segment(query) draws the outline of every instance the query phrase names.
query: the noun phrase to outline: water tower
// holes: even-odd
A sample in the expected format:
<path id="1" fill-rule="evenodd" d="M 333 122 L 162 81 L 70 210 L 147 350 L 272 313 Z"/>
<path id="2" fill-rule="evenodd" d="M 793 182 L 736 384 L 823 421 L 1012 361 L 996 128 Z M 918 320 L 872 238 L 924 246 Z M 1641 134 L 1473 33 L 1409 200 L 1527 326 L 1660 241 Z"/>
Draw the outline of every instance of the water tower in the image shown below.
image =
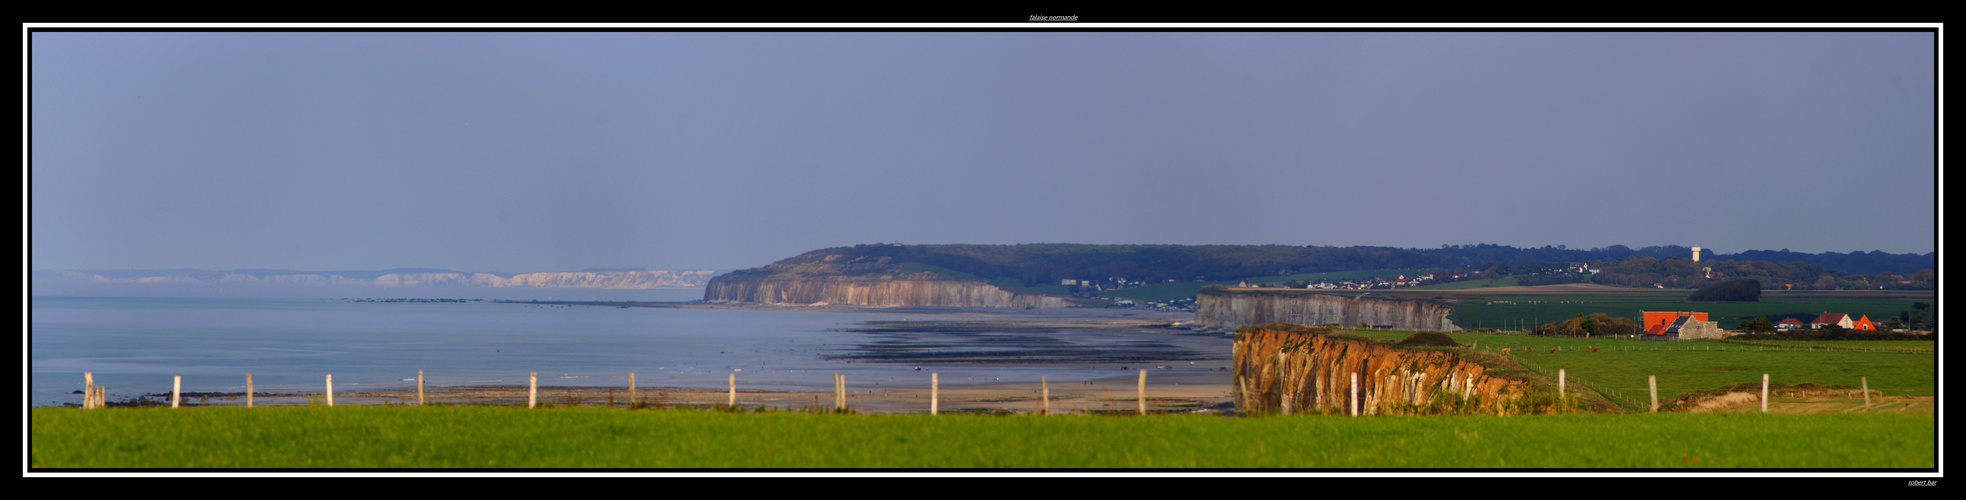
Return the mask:
<path id="1" fill-rule="evenodd" d="M 1700 259 L 1700 253 L 1701 247 L 1696 246 L 1692 248 L 1692 258 L 1693 262 L 1698 262 Z"/>

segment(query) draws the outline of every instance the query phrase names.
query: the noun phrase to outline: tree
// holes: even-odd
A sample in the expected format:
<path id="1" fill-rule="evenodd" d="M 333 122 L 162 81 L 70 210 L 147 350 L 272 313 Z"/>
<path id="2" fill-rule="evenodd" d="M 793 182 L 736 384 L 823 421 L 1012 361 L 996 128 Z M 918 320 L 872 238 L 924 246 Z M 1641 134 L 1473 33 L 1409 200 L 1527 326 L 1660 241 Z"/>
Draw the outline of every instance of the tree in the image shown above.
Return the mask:
<path id="1" fill-rule="evenodd" d="M 1554 336 L 1559 335 L 1576 337 L 1581 336 L 1625 336 L 1637 333 L 1638 327 L 1634 321 L 1628 318 L 1616 317 L 1600 312 L 1580 314 L 1562 322 L 1541 324 L 1531 332 L 1536 335 Z"/>
<path id="2" fill-rule="evenodd" d="M 1773 332 L 1775 329 L 1773 324 L 1768 320 L 1766 316 L 1761 316 L 1749 319 L 1744 319 L 1737 328 L 1742 331 L 1760 333 Z"/>
<path id="3" fill-rule="evenodd" d="M 1743 279 L 1709 285 L 1696 290 L 1693 294 L 1689 295 L 1688 300 L 1697 301 L 1758 301 L 1761 290 L 1760 282 L 1750 279 Z"/>

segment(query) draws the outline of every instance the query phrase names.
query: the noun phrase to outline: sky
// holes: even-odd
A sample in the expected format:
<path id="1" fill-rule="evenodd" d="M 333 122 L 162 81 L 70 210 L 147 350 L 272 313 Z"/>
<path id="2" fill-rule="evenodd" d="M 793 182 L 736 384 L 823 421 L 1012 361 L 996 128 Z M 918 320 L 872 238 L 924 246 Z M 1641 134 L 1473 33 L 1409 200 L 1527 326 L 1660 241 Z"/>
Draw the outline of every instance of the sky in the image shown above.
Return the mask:
<path id="1" fill-rule="evenodd" d="M 29 34 L 27 195 L 30 269 L 211 269 L 374 270 L 413 267 L 499 272 L 571 271 L 591 268 L 748 269 L 814 249 L 869 243 L 1265 244 L 1436 248 L 1444 244 L 1700 246 L 1725 254 L 1749 250 L 1937 252 L 1938 190 L 1935 34 L 1923 32 L 35 32 Z"/>

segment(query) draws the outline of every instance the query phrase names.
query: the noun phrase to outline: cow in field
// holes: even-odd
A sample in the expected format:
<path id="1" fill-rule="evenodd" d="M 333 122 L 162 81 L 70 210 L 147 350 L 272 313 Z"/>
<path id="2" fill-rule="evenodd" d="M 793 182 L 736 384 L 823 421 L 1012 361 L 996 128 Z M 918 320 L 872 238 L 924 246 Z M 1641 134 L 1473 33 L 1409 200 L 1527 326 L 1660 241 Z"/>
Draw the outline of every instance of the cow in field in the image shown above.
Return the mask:
<path id="1" fill-rule="evenodd" d="M 1588 349 L 1589 352 L 1594 353 L 1598 351 L 1598 349 L 1594 346 L 1589 346 Z"/>
<path id="2" fill-rule="evenodd" d="M 1509 355 L 1511 351 L 1510 350 L 1509 348 L 1504 348 L 1500 350 L 1500 353 L 1505 356 Z"/>

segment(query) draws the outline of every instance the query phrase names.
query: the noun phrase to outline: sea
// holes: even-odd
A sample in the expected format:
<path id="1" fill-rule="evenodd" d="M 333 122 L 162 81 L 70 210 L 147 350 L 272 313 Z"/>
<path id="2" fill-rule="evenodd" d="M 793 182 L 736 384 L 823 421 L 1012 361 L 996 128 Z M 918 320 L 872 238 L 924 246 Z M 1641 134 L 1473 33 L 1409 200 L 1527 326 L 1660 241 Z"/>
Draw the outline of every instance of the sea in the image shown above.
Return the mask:
<path id="1" fill-rule="evenodd" d="M 349 289 L 251 298 L 214 296 L 30 295 L 27 343 L 30 406 L 80 404 L 85 371 L 117 401 L 170 392 L 176 376 L 184 393 L 240 393 L 250 372 L 257 393 L 321 393 L 330 375 L 336 393 L 385 389 L 413 389 L 420 369 L 427 386 L 522 385 L 536 372 L 541 386 L 627 386 L 632 371 L 638 387 L 724 388 L 734 373 L 741 389 L 831 391 L 831 373 L 844 373 L 850 382 L 926 385 L 928 373 L 939 373 L 942 384 L 1110 376 L 1109 370 L 1069 366 L 873 363 L 828 358 L 864 349 L 875 339 L 853 327 L 873 321 L 955 321 L 962 317 L 940 314 L 531 304 L 530 300 L 625 300 L 682 302 L 701 298 L 701 290 L 597 291 L 516 292 L 464 288 L 440 303 L 441 292 L 421 290 L 416 297 L 393 297 L 404 290 L 375 287 L 349 297 L 326 297 Z"/>

